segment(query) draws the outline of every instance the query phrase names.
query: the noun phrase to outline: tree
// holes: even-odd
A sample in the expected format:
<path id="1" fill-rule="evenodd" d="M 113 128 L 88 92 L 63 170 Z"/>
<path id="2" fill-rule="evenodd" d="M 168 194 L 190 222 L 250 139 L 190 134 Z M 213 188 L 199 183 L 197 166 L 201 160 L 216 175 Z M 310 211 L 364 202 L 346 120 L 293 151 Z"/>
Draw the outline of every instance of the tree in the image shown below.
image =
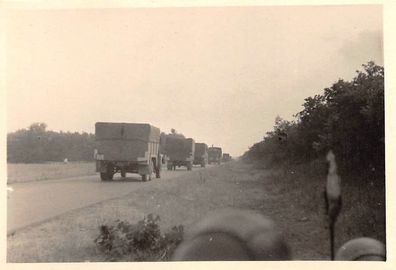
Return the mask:
<path id="1" fill-rule="evenodd" d="M 19 130 L 15 132 L 7 134 L 7 161 L 10 162 L 33 163 L 38 163 L 50 161 L 63 161 L 63 159 L 67 157 L 70 161 L 86 161 L 93 160 L 93 153 L 95 146 L 95 135 L 86 133 L 55 132 L 46 130 L 47 126 L 45 123 L 34 123 L 26 129 Z"/>
<path id="2" fill-rule="evenodd" d="M 184 138 L 186 137 L 182 134 L 177 132 L 176 129 L 172 128 L 171 131 L 171 133 L 167 135 L 170 136 L 180 138 Z"/>
<path id="3" fill-rule="evenodd" d="M 363 70 L 357 72 L 356 77 L 351 81 L 339 80 L 329 87 L 324 89 L 323 93 L 304 99 L 303 110 L 295 115 L 296 121 L 288 122 L 278 116 L 275 120 L 275 125 L 273 131 L 267 132 L 262 142 L 253 145 L 244 156 L 251 158 L 268 160 L 268 155 L 273 155 L 272 161 L 285 162 L 302 162 L 312 160 L 324 155 L 330 148 L 335 152 L 341 168 L 345 170 L 373 169 L 384 172 L 384 157 L 385 153 L 384 136 L 384 67 L 377 66 L 372 62 L 363 65 Z"/>

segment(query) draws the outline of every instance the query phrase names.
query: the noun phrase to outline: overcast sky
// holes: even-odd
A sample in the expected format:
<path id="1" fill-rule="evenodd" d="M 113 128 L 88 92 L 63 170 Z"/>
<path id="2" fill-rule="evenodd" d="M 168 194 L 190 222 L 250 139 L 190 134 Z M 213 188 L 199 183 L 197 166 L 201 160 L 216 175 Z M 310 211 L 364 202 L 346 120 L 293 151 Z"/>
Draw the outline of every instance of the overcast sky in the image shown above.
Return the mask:
<path id="1" fill-rule="evenodd" d="M 382 11 L 380 6 L 330 6 L 301 7 L 153 8 L 130 9 L 13 10 L 6 13 L 6 57 L 7 123 L 8 132 L 27 127 L 34 122 L 45 122 L 50 130 L 94 132 L 94 124 L 98 121 L 151 123 L 167 133 L 173 128 L 198 142 L 217 145 L 234 156 L 240 155 L 272 129 L 276 115 L 288 119 L 301 110 L 304 98 L 320 93 L 339 78 L 350 80 L 361 65 L 371 60 L 383 66 L 382 33 Z"/>

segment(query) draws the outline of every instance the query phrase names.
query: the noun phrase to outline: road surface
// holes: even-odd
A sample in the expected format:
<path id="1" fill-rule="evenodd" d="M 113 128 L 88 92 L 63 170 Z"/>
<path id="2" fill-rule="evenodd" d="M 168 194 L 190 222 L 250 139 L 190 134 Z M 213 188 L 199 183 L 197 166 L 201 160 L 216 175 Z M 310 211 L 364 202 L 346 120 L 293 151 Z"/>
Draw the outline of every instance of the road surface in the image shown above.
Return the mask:
<path id="1" fill-rule="evenodd" d="M 18 183 L 8 185 L 7 204 L 7 233 L 9 234 L 24 227 L 35 224 L 69 211 L 80 208 L 110 199 L 120 197 L 147 185 L 155 185 L 160 181 L 165 181 L 169 179 L 181 176 L 189 172 L 185 168 L 181 168 L 175 171 L 162 171 L 160 179 L 153 178 L 153 181 L 142 182 L 140 176 L 136 174 L 127 174 L 127 178 L 121 178 L 117 173 L 112 181 L 100 181 L 99 175 L 68 178 L 63 179 Z M 195 167 L 194 170 L 203 170 L 204 168 Z"/>

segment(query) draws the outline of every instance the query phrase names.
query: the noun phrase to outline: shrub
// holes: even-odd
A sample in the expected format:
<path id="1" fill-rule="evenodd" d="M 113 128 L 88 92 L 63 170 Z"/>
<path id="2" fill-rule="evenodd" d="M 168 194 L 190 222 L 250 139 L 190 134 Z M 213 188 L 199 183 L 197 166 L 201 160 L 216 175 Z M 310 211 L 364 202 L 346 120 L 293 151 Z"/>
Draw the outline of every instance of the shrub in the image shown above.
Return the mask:
<path id="1" fill-rule="evenodd" d="M 309 162 L 326 155 L 328 150 L 332 149 L 337 157 L 340 172 L 361 171 L 363 175 L 372 170 L 383 174 L 385 166 L 384 121 L 384 68 L 376 65 L 373 61 L 363 65 L 363 70 L 357 72 L 357 76 L 350 81 L 339 80 L 329 87 L 324 89 L 323 93 L 305 99 L 303 105 L 304 109 L 295 115 L 296 119 L 292 121 L 287 121 L 277 116 L 273 131 L 267 132 L 262 141 L 255 144 L 244 154 L 245 160 L 250 161 L 260 160 L 271 166 L 287 162 L 295 164 Z"/>
<path id="2" fill-rule="evenodd" d="M 159 224 L 160 217 L 150 214 L 135 224 L 131 224 L 126 221 L 117 220 L 111 224 L 106 224 L 99 227 L 100 232 L 98 237 L 94 240 L 99 252 L 103 255 L 106 261 L 161 261 L 168 260 L 176 247 L 183 239 L 183 225 L 175 226 L 169 231 L 162 235 Z"/>

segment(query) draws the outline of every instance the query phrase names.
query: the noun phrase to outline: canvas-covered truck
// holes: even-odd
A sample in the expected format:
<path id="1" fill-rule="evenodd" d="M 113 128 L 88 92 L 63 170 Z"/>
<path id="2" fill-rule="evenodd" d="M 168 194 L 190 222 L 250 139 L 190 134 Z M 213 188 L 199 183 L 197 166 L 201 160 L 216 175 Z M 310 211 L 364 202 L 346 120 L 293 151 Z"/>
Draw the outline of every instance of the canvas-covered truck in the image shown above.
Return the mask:
<path id="1" fill-rule="evenodd" d="M 223 162 L 227 162 L 231 161 L 231 157 L 229 153 L 223 153 L 222 160 Z"/>
<path id="2" fill-rule="evenodd" d="M 194 140 L 190 138 L 185 138 L 177 137 L 170 135 L 166 136 L 165 148 L 165 152 L 167 159 L 167 166 L 168 170 L 174 170 L 178 167 L 184 166 L 187 167 L 187 170 L 192 170 L 193 160 L 194 160 L 195 144 Z"/>
<path id="3" fill-rule="evenodd" d="M 219 164 L 221 163 L 222 155 L 222 148 L 218 147 L 215 147 L 213 146 L 208 148 L 208 164 L 215 163 Z"/>
<path id="4" fill-rule="evenodd" d="M 151 180 L 152 173 L 155 173 L 156 177 L 160 179 L 161 161 L 161 157 L 159 152 L 160 138 L 160 129 L 148 124 L 132 123 L 120 123 L 98 122 L 95 126 L 96 149 L 94 154 L 96 161 L 96 171 L 100 173 L 100 176 L 103 181 L 112 180 L 114 174 L 120 172 L 122 177 L 126 177 L 126 173 L 136 173 L 141 175 L 143 181 Z"/>
<path id="5" fill-rule="evenodd" d="M 205 167 L 208 162 L 208 146 L 204 143 L 195 143 L 194 161 L 193 162 L 194 165 L 201 165 L 201 167 Z"/>

